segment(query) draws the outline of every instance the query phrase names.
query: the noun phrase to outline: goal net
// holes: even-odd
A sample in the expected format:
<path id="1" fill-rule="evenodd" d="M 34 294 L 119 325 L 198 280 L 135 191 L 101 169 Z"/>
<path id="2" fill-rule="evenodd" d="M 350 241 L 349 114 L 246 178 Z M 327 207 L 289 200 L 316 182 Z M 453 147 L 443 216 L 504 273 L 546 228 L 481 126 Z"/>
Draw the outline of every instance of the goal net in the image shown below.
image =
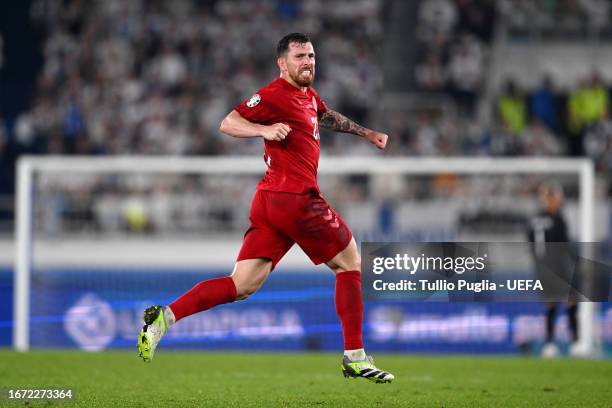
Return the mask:
<path id="1" fill-rule="evenodd" d="M 14 298 L 14 348 L 25 351 L 31 347 L 77 347 L 87 350 L 134 346 L 143 308 L 152 304 L 166 304 L 204 278 L 230 274 L 248 221 L 249 203 L 257 182 L 266 169 L 262 160 L 250 157 L 24 157 L 18 163 L 18 180 Z M 585 159 L 502 158 L 424 158 L 322 157 L 319 180 L 323 194 L 349 224 L 358 242 L 441 242 L 445 241 L 514 242 L 526 241 L 525 220 L 538 210 L 537 189 L 543 181 L 555 180 L 564 187 L 566 198 L 564 209 L 572 240 L 579 242 L 597 241 L 598 212 L 593 165 Z M 244 348 L 302 350 L 332 350 L 341 347 L 341 334 L 333 308 L 333 277 L 324 266 L 314 267 L 295 246 L 279 265 L 261 290 L 246 302 L 237 302 L 193 316 L 178 323 L 163 341 L 167 347 Z M 543 304 L 536 302 L 452 303 L 406 302 L 365 302 L 365 337 L 369 348 L 388 351 L 477 352 L 516 352 L 537 350 L 544 338 Z M 608 340 L 602 333 L 612 314 L 594 303 L 582 302 L 579 307 L 581 343 L 593 354 Z M 527 253 L 509 254 L 507 269 L 532 268 Z M 562 342 L 569 342 L 566 318 L 559 315 L 556 329 Z"/>

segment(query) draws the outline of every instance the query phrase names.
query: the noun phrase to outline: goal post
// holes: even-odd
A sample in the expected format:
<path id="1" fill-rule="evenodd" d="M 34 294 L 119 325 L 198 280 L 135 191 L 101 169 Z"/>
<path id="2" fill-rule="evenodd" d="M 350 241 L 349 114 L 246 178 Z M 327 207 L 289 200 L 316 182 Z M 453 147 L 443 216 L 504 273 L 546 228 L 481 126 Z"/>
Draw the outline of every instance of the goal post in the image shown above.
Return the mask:
<path id="1" fill-rule="evenodd" d="M 109 173 L 233 175 L 260 175 L 265 171 L 265 163 L 258 157 L 178 157 L 124 156 L 104 157 L 24 156 L 19 159 L 17 167 L 17 181 L 15 237 L 16 249 L 14 264 L 14 318 L 13 345 L 16 350 L 27 351 L 30 346 L 29 332 L 30 322 L 30 287 L 33 247 L 33 206 L 35 202 L 34 185 L 37 176 L 41 174 L 86 173 L 104 174 Z M 318 174 L 347 175 L 353 174 L 422 176 L 445 173 L 461 175 L 548 174 L 577 176 L 579 188 L 578 197 L 578 237 L 580 242 L 595 242 L 595 176 L 593 163 L 589 159 L 520 157 L 510 158 L 457 157 L 447 158 L 399 158 L 322 156 Z M 595 321 L 597 312 L 596 303 L 584 302 L 580 304 L 580 338 L 587 350 L 592 354 L 596 351 Z"/>

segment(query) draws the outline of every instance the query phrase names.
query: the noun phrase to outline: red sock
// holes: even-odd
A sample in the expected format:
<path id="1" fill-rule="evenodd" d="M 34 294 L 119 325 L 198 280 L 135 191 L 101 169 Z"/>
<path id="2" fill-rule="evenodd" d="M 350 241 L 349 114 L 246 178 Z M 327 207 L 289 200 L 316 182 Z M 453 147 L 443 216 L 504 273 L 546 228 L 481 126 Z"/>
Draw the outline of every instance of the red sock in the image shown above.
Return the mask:
<path id="1" fill-rule="evenodd" d="M 362 332 L 363 310 L 362 296 L 361 275 L 360 271 L 349 271 L 336 274 L 335 300 L 336 310 L 341 322 L 344 340 L 344 350 L 350 350 L 359 349 L 363 348 Z"/>
<path id="2" fill-rule="evenodd" d="M 223 277 L 201 281 L 169 305 L 177 321 L 192 314 L 209 309 L 217 305 L 232 302 L 236 300 L 237 294 L 236 287 L 231 277 Z"/>

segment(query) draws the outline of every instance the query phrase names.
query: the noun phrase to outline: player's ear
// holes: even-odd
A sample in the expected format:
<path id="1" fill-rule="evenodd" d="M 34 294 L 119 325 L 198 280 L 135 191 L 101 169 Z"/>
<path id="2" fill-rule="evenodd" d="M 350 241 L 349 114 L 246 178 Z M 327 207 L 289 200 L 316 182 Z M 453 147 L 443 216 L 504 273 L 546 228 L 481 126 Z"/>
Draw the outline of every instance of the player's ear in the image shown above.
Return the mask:
<path id="1" fill-rule="evenodd" d="M 287 69 L 286 64 L 285 58 L 284 57 L 280 57 L 278 58 L 277 59 L 277 64 L 281 70 L 282 71 Z"/>

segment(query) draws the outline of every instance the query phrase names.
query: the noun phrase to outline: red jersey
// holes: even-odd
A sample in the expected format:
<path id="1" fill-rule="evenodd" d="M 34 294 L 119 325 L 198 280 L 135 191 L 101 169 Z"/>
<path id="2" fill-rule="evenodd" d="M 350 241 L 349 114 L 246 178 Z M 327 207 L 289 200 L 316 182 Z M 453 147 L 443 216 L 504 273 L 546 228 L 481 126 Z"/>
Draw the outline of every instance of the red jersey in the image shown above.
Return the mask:
<path id="1" fill-rule="evenodd" d="M 320 98 L 314 89 L 308 87 L 305 93 L 292 85 L 284 79 L 279 77 L 260 90 L 249 99 L 241 103 L 234 108 L 240 115 L 251 122 L 267 126 L 277 123 L 284 123 L 290 127 L 291 131 L 283 141 L 273 141 L 265 140 L 264 147 L 264 159 L 268 167 L 266 174 L 256 187 L 261 190 L 276 191 L 302 194 L 314 188 L 318 191 L 317 178 L 317 172 L 320 153 L 320 141 L 318 123 L 320 116 L 328 110 L 327 105 Z"/>

